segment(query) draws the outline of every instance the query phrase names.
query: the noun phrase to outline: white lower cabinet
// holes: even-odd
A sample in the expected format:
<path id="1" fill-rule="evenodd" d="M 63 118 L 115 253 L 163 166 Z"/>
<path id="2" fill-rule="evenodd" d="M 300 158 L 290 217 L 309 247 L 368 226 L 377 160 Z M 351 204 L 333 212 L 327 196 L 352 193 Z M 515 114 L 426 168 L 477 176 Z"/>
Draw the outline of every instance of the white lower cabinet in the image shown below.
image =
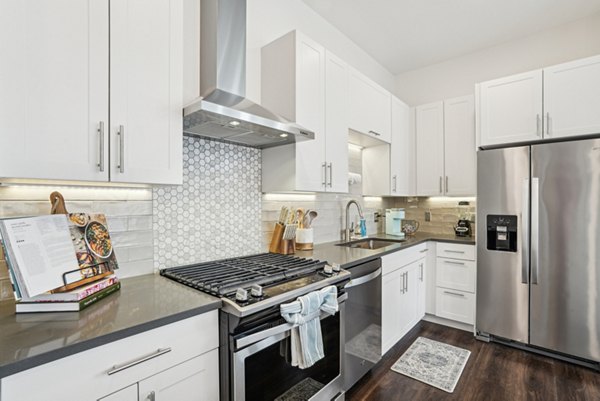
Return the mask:
<path id="1" fill-rule="evenodd" d="M 421 320 L 425 313 L 425 300 L 426 248 L 424 243 L 406 250 L 383 256 L 382 261 L 383 276 L 382 281 L 382 353 L 385 353 Z"/>
<path id="2" fill-rule="evenodd" d="M 119 340 L 17 373 L 3 378 L 0 384 L 0 399 L 4 401 L 41 400 L 82 401 L 91 400 L 113 401 L 156 400 L 205 400 L 210 401 L 218 399 L 218 311 L 212 311 Z"/>
<path id="3" fill-rule="evenodd" d="M 475 253 L 475 246 L 471 245 L 440 243 L 437 247 L 437 252 L 435 278 L 436 287 L 435 294 L 435 315 L 444 318 L 467 324 L 473 324 L 475 311 L 476 270 Z"/>

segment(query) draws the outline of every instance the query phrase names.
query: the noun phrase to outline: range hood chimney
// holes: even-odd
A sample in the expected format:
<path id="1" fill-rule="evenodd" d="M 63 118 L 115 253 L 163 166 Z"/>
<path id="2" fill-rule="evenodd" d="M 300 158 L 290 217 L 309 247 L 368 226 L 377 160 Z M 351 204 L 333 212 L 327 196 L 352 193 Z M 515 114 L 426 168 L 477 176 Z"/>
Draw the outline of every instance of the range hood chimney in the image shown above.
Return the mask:
<path id="1" fill-rule="evenodd" d="M 200 88 L 201 98 L 184 108 L 183 129 L 185 134 L 214 138 L 247 146 L 262 148 L 285 145 L 299 141 L 314 139 L 314 132 L 289 121 L 282 117 L 245 98 L 246 86 L 246 0 L 201 0 L 201 71 Z"/>

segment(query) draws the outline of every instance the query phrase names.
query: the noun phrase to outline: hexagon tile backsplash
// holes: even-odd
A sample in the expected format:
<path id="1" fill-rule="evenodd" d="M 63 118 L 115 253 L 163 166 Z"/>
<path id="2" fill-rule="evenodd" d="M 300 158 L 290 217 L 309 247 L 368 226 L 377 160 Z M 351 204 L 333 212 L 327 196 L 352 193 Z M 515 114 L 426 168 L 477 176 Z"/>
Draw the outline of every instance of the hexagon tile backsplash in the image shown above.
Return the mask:
<path id="1" fill-rule="evenodd" d="M 153 188 L 154 265 L 157 269 L 261 252 L 261 150 L 194 137 L 185 136 L 183 152 L 183 185 Z"/>

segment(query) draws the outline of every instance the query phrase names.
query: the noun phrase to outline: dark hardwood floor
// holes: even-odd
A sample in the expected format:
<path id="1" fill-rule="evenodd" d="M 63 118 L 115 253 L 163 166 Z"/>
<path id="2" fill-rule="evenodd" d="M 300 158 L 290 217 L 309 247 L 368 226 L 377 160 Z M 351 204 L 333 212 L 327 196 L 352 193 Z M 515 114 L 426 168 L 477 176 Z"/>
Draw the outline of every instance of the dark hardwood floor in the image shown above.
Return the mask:
<path id="1" fill-rule="evenodd" d="M 354 401 L 363 400 L 381 400 L 390 401 L 397 400 L 424 401 L 428 400 L 495 401 L 543 401 L 600 400 L 600 373 L 590 369 L 494 343 L 487 343 L 476 340 L 471 333 L 423 321 L 392 348 L 374 369 L 357 383 L 346 395 L 346 400 Z M 390 370 L 393 364 L 419 336 L 471 350 L 471 355 L 453 393 L 448 393 Z"/>

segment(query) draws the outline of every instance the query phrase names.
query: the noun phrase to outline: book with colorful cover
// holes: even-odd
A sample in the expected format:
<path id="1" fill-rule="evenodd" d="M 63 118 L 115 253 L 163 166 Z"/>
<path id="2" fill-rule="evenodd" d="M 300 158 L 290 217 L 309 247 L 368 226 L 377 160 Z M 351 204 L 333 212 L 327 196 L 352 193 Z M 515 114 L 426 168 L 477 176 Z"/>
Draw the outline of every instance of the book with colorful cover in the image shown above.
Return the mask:
<path id="1" fill-rule="evenodd" d="M 103 279 L 67 292 L 47 293 L 42 294 L 29 298 L 23 297 L 20 302 L 78 302 L 91 295 L 113 285 L 119 281 L 115 275 L 113 275 Z"/>
<path id="2" fill-rule="evenodd" d="M 80 311 L 106 297 L 120 290 L 121 285 L 120 281 L 81 300 L 77 302 L 20 302 L 16 304 L 16 313 L 26 313 L 49 312 L 76 312 Z"/>
<path id="3" fill-rule="evenodd" d="M 101 214 L 76 213 L 67 215 L 54 215 L 0 220 L 0 233 L 4 241 L 6 259 L 12 273 L 16 297 L 31 298 L 55 289 L 84 280 L 93 281 L 95 276 L 99 279 L 110 274 L 117 269 L 118 265 L 111 241 L 105 216 Z"/>

